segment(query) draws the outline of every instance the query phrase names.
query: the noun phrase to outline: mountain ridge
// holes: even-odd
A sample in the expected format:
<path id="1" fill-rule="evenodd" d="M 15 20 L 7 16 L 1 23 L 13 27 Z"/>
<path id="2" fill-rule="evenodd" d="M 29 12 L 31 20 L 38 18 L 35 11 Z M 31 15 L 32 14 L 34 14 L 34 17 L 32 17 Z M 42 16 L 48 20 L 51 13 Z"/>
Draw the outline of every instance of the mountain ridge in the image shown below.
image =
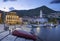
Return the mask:
<path id="1" fill-rule="evenodd" d="M 48 14 L 56 12 L 57 11 L 55 11 L 51 9 L 46 6 L 42 6 L 34 9 L 26 10 L 14 10 L 9 12 L 16 12 L 18 14 L 16 15 L 23 16 L 31 16 L 29 17 L 35 16 L 39 16 L 40 12 L 40 10 L 42 10 L 44 14 Z"/>
<path id="2" fill-rule="evenodd" d="M 16 12 L 18 16 L 22 17 L 25 16 L 31 16 L 29 17 L 35 16 L 39 16 L 40 12 L 41 9 L 45 15 L 46 13 L 46 15 L 49 14 L 56 12 L 60 12 L 60 11 L 56 11 L 52 9 L 47 7 L 48 6 L 42 6 L 37 8 L 26 10 L 13 10 L 9 12 Z M 0 12 L 4 13 L 5 12 L 0 10 Z"/>

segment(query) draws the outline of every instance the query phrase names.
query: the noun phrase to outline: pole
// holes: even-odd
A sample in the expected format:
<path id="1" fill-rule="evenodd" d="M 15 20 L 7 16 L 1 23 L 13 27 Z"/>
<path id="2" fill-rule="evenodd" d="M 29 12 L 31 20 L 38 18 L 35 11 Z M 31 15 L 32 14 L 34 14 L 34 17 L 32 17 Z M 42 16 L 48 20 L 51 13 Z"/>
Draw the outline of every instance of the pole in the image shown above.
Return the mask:
<path id="1" fill-rule="evenodd" d="M 4 30 L 6 30 L 5 25 L 5 11 L 4 13 L 4 18 L 3 16 L 4 20 L 3 18 L 4 24 Z"/>
<path id="2" fill-rule="evenodd" d="M 30 26 L 32 26 L 31 33 L 31 34 L 35 34 L 34 28 L 36 27 L 32 25 Z"/>

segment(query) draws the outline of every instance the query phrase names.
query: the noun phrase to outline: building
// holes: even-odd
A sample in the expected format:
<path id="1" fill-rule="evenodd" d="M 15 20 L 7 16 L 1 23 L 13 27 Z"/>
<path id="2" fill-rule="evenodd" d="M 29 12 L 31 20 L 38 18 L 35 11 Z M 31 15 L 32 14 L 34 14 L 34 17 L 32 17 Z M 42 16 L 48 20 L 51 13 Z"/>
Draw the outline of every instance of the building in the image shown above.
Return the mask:
<path id="1" fill-rule="evenodd" d="M 0 13 L 0 23 L 2 23 L 2 13 Z"/>
<path id="2" fill-rule="evenodd" d="M 48 22 L 47 18 L 45 18 L 43 17 L 43 13 L 41 9 L 40 11 L 40 17 L 33 20 L 34 22 L 41 23 L 47 23 Z"/>
<path id="3" fill-rule="evenodd" d="M 60 18 L 60 13 L 56 12 L 54 13 L 52 13 L 47 16 L 50 18 Z"/>
<path id="4" fill-rule="evenodd" d="M 5 23 L 12 25 L 19 24 L 23 23 L 22 22 L 22 18 L 18 18 L 20 17 L 16 15 L 16 12 L 9 12 L 9 14 L 8 12 L 6 16 Z"/>

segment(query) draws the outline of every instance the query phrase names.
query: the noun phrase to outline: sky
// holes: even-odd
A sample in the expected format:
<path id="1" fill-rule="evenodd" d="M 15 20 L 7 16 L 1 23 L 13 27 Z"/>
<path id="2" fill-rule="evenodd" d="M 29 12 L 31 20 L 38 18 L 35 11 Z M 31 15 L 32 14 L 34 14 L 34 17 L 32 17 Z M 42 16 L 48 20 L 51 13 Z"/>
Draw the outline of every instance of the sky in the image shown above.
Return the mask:
<path id="1" fill-rule="evenodd" d="M 53 0 L 9 0 L 5 1 L 7 0 L 3 1 L 5 0 L 0 0 L 0 10 L 5 11 L 10 11 L 10 9 L 23 10 L 27 10 L 32 9 L 43 6 L 44 5 L 56 11 L 60 11 L 60 3 L 56 3 L 55 4 Z M 50 3 L 51 1 L 52 3 Z M 54 4 L 52 4 L 53 2 Z"/>

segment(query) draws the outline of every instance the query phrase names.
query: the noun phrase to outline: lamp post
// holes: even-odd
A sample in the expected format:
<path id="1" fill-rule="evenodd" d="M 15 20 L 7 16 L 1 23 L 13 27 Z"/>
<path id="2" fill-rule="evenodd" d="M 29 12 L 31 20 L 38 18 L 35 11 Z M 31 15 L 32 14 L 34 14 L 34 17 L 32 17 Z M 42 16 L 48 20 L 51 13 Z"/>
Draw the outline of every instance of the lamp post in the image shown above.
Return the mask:
<path id="1" fill-rule="evenodd" d="M 35 31 L 34 31 L 36 27 L 35 25 L 34 27 L 32 23 L 31 27 L 32 26 L 31 32 L 29 33 L 34 34 L 35 34 Z"/>
<path id="2" fill-rule="evenodd" d="M 4 20 L 3 18 L 4 27 L 4 30 L 6 30 L 5 25 L 5 11 L 4 13 L 4 18 L 3 16 Z M 5 9 L 5 8 L 4 7 L 4 9 Z"/>
<path id="3" fill-rule="evenodd" d="M 6 20 L 5 21 L 6 17 L 6 13 L 4 12 L 3 22 L 4 24 L 4 30 L 7 31 L 9 27 L 8 26 L 5 22 Z M 5 7 L 4 10 L 6 9 Z"/>

